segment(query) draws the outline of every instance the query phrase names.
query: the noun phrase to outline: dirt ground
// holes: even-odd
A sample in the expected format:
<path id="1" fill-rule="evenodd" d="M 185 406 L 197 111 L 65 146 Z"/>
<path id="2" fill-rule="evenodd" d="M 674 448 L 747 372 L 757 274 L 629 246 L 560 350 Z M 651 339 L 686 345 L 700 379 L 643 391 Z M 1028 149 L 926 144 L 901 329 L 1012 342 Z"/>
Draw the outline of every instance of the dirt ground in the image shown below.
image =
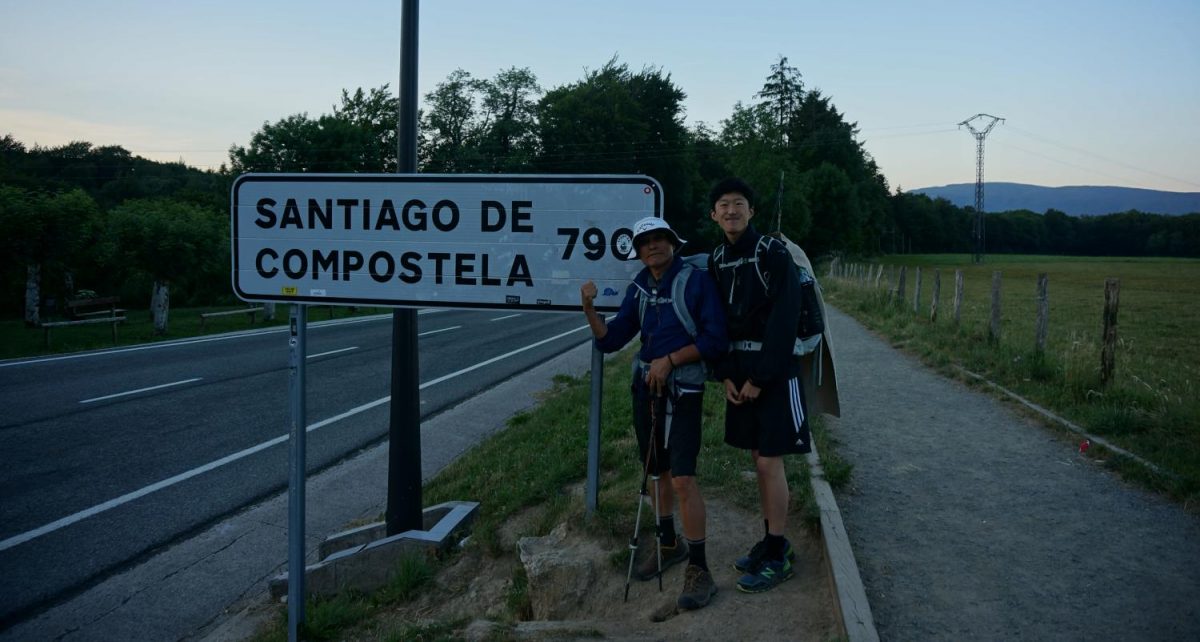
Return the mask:
<path id="1" fill-rule="evenodd" d="M 584 540 L 591 538 L 581 529 L 568 527 L 564 546 L 592 552 L 598 579 L 588 597 L 565 608 L 563 618 L 554 622 L 521 622 L 514 628 L 491 632 L 498 638 L 545 639 L 680 640 L 803 640 L 824 641 L 837 639 L 836 614 L 820 541 L 807 535 L 796 523 L 787 534 L 797 554 L 795 577 L 768 593 L 751 595 L 736 591 L 737 574 L 731 563 L 761 536 L 761 518 L 717 500 L 708 500 L 708 559 L 720 592 L 705 609 L 673 615 L 675 601 L 682 587 L 683 565 L 678 565 L 665 572 L 661 594 L 656 581 L 633 583 L 629 601 L 624 603 L 625 567 L 616 568 L 612 561 L 613 548 L 624 544 Z M 505 548 L 513 553 L 490 559 L 468 546 L 452 563 L 439 571 L 432 589 L 413 602 L 382 617 L 380 628 L 395 630 L 405 623 L 457 620 L 475 621 L 455 634 L 459 637 L 481 639 L 491 628 L 481 620 L 498 617 L 504 612 L 506 593 L 521 562 L 516 553 L 516 538 L 520 535 L 522 520 L 517 518 L 503 533 Z M 651 621 L 656 613 L 670 615 L 664 622 Z"/>

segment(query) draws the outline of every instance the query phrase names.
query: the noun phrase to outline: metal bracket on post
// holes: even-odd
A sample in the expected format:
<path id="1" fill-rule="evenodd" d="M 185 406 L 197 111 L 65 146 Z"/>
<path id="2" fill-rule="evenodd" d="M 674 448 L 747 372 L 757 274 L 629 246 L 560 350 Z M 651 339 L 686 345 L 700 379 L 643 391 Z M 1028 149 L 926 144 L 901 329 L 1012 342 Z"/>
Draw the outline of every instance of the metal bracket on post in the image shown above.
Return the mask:
<path id="1" fill-rule="evenodd" d="M 292 306 L 290 317 L 289 350 L 289 386 L 290 408 L 289 453 L 288 538 L 288 634 L 290 642 L 300 640 L 299 631 L 305 619 L 304 609 L 305 549 L 306 417 L 306 337 L 307 305 L 297 304 Z"/>
<path id="2" fill-rule="evenodd" d="M 586 498 L 586 513 L 589 518 L 594 514 L 598 506 L 599 467 L 600 451 L 600 434 L 603 386 L 603 353 L 597 348 L 593 341 L 592 346 L 591 375 L 591 394 L 588 429 L 587 471 L 585 494 Z"/>

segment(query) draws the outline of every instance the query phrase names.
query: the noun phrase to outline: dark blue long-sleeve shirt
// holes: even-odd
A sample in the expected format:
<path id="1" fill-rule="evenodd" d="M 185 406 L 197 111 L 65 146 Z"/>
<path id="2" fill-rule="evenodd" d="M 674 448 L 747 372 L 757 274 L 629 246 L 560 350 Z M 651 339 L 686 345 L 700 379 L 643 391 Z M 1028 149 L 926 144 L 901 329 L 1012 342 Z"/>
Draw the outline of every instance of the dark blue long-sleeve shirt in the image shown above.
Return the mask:
<path id="1" fill-rule="evenodd" d="M 715 282 L 705 270 L 694 269 L 685 287 L 685 304 L 696 325 L 698 335 L 694 340 L 676 317 L 672 303 L 649 304 L 646 308 L 644 322 L 639 322 L 639 292 L 652 301 L 656 296 L 671 297 L 673 281 L 683 265 L 682 259 L 677 255 L 672 264 L 656 284 L 648 269 L 643 269 L 628 287 L 616 317 L 607 323 L 608 330 L 604 338 L 596 340 L 597 348 L 606 353 L 618 351 L 640 333 L 642 345 L 639 355 L 642 361 L 649 362 L 694 343 L 704 360 L 713 360 L 723 356 L 728 349 L 728 342 L 724 311 Z"/>

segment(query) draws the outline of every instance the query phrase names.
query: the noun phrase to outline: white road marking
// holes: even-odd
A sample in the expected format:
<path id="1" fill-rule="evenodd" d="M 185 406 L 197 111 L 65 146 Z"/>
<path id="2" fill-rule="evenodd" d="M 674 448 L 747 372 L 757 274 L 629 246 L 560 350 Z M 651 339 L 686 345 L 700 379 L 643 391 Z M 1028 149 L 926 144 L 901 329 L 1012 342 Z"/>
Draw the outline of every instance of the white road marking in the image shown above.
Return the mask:
<path id="1" fill-rule="evenodd" d="M 211 342 L 228 340 L 274 333 L 283 333 L 289 330 L 287 325 L 255 330 L 233 332 L 209 337 L 195 338 L 160 342 L 107 350 L 85 352 L 41 358 L 0 361 L 0 368 L 43 363 L 157 349 Z M 363 323 L 382 320 L 388 318 L 387 313 L 362 317 L 315 322 L 308 323 L 310 328 L 319 328 Z M 449 311 L 449 309 L 437 308 L 433 309 L 420 309 L 417 314 L 422 315 Z"/>
<path id="2" fill-rule="evenodd" d="M 117 393 L 99 397 L 79 401 L 80 404 L 84 404 L 111 399 L 124 396 L 131 395 L 143 392 L 181 385 L 201 380 L 201 378 L 197 377 L 170 383 L 147 387 L 129 391 Z"/>
<path id="3" fill-rule="evenodd" d="M 40 527 L 0 541 L 0 552 L 9 549 L 87 518 L 117 507 L 176 484 L 288 441 L 289 435 L 285 434 L 171 477 L 65 517 Z M 584 325 L 498 356 L 419 385 L 421 390 L 454 378 L 588 328 Z M 379 406 L 391 400 L 389 395 L 362 405 L 308 426 L 306 433 Z"/>
<path id="4" fill-rule="evenodd" d="M 590 326 L 584 325 L 532 344 L 517 349 L 455 372 L 435 379 L 420 385 L 419 389 L 423 390 L 428 387 L 443 382 L 518 354 L 588 328 Z"/>
<path id="5" fill-rule="evenodd" d="M 491 321 L 498 321 L 512 318 L 517 317 L 522 315 L 518 313 L 519 314 L 513 314 L 505 316 L 495 318 L 488 320 Z"/>
<path id="6" fill-rule="evenodd" d="M 306 359 L 311 359 L 315 358 L 349 351 L 358 349 L 358 346 L 353 346 L 344 348 L 311 355 L 307 355 Z"/>
<path id="7" fill-rule="evenodd" d="M 419 337 L 423 337 L 444 332 L 455 330 L 460 328 L 463 326 L 452 326 L 445 328 L 425 332 L 417 335 Z"/>

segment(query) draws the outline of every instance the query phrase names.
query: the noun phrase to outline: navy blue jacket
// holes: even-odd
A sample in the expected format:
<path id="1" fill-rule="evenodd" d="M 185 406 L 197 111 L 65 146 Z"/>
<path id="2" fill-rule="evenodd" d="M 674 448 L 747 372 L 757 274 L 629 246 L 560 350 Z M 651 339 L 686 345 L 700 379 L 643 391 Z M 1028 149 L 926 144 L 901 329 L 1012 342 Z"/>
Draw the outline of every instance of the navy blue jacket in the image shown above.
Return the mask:
<path id="1" fill-rule="evenodd" d="M 683 265 L 682 259 L 676 255 L 672 264 L 659 282 L 655 283 L 647 267 L 642 270 L 628 287 L 616 317 L 606 323 L 608 330 L 603 339 L 596 339 L 596 345 L 602 351 L 608 353 L 620 350 L 640 332 L 642 347 L 639 353 L 640 360 L 648 362 L 695 343 L 703 359 L 714 360 L 724 355 L 728 349 L 725 315 L 714 280 L 703 270 L 693 270 L 685 289 L 685 304 L 697 326 L 697 336 L 694 340 L 676 317 L 672 304 L 648 305 L 645 313 L 644 324 L 639 322 L 639 292 L 652 299 L 657 294 L 666 297 L 670 296 L 673 281 Z"/>

